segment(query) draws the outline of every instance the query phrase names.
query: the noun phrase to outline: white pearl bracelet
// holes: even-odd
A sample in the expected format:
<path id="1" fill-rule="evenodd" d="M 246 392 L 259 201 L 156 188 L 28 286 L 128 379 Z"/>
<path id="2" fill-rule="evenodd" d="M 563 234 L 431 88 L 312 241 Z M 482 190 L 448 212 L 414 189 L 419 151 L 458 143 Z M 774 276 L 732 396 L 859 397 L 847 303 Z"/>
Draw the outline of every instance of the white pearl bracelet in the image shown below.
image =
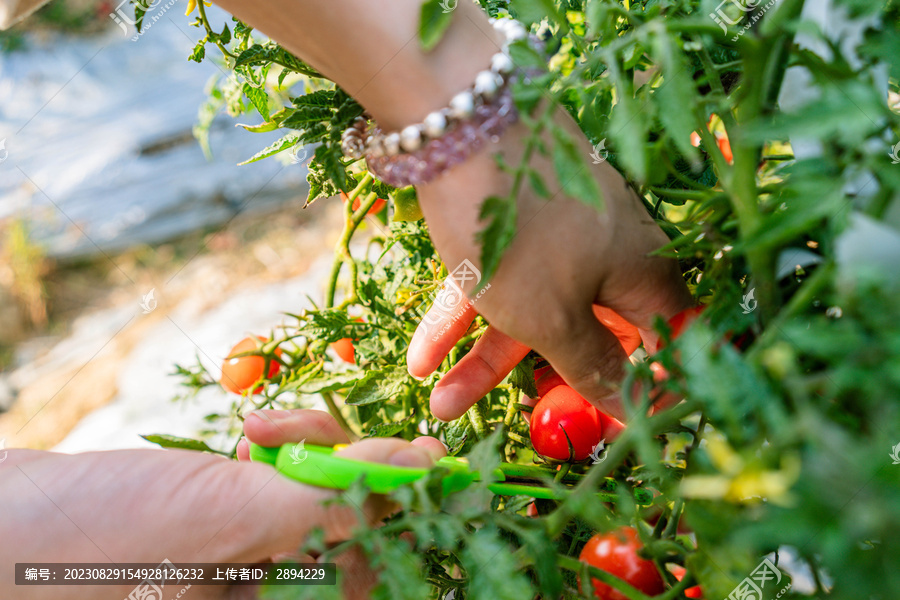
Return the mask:
<path id="1" fill-rule="evenodd" d="M 522 24 L 512 19 L 492 19 L 492 26 L 506 38 L 500 52 L 492 55 L 490 69 L 478 73 L 472 86 L 454 96 L 447 107 L 428 114 L 421 123 L 409 125 L 400 131 L 385 134 L 376 129 L 370 133 L 367 119 L 359 117 L 351 127 L 342 133 L 341 149 L 345 156 L 358 160 L 365 155 L 374 158 L 416 152 L 428 141 L 442 137 L 454 125 L 472 118 L 478 106 L 492 103 L 508 84 L 515 67 L 508 50 L 509 44 L 527 38 L 528 32 Z"/>

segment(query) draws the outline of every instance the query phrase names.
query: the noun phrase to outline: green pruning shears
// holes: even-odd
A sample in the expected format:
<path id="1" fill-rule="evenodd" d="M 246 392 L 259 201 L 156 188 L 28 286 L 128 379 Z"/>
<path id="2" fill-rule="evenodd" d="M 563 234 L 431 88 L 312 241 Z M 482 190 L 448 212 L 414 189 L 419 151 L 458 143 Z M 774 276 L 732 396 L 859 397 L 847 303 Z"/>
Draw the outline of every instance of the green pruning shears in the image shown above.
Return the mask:
<path id="1" fill-rule="evenodd" d="M 333 455 L 335 448 L 300 443 L 271 448 L 250 444 L 250 456 L 252 461 L 272 464 L 281 474 L 303 483 L 324 488 L 346 490 L 361 477 L 372 492 L 386 494 L 426 476 L 431 470 L 422 468 L 401 467 L 377 463 L 372 463 Z M 506 496 L 523 495 L 541 499 L 563 499 L 558 492 L 541 484 L 541 476 L 547 477 L 548 472 L 540 467 L 503 463 L 494 473 L 495 482 L 487 486 L 493 493 Z M 446 456 L 437 461 L 434 467 L 448 470 L 442 481 L 444 495 L 462 490 L 481 478 L 479 472 L 473 472 L 466 458 Z M 602 501 L 616 501 L 616 480 L 606 478 L 598 495 Z M 646 489 L 634 488 L 634 499 L 639 504 L 651 504 L 652 494 Z"/>

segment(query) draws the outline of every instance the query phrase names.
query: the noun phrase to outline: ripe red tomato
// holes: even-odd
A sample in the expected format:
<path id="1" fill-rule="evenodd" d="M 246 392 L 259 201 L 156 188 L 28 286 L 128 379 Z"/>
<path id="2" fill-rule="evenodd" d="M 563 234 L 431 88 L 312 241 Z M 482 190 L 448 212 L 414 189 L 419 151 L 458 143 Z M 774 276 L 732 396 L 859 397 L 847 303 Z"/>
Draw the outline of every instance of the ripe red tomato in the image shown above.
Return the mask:
<path id="1" fill-rule="evenodd" d="M 702 589 L 698 586 L 693 586 L 684 590 L 684 595 L 688 598 L 702 598 Z M 685 568 L 679 565 L 670 565 L 669 569 L 679 582 L 682 580 L 686 572 Z"/>
<path id="2" fill-rule="evenodd" d="M 222 375 L 220 383 L 228 391 L 239 394 L 248 389 L 262 377 L 266 360 L 261 356 L 253 356 L 233 357 L 234 355 L 252 351 L 257 349 L 261 343 L 266 343 L 270 340 L 256 335 L 256 340 L 250 337 L 245 338 L 232 348 L 222 366 Z M 280 364 L 272 359 L 269 364 L 267 379 L 272 377 L 280 370 Z M 258 393 L 262 390 L 263 386 L 259 384 L 252 393 Z M 282 350 L 276 347 L 275 354 L 281 356 Z"/>
<path id="3" fill-rule="evenodd" d="M 534 371 L 536 386 L 539 398 L 544 397 L 550 390 L 559 385 L 565 385 L 565 380 L 549 366 L 538 369 Z"/>
<path id="4" fill-rule="evenodd" d="M 530 436 L 534 450 L 544 457 L 562 461 L 578 461 L 586 459 L 601 440 L 603 432 L 600 417 L 600 412 L 567 385 L 558 385 L 545 394 L 533 409 L 530 422 Z"/>
<path id="5" fill-rule="evenodd" d="M 668 324 L 671 330 L 671 338 L 673 341 L 676 339 L 701 315 L 706 306 L 696 306 L 684 310 L 678 313 L 668 320 Z"/>
<path id="6" fill-rule="evenodd" d="M 623 527 L 613 532 L 596 534 L 587 542 L 578 559 L 615 576 L 647 595 L 654 596 L 663 592 L 665 588 L 663 579 L 652 561 L 640 558 L 637 553 L 642 547 L 636 530 L 630 527 Z M 596 579 L 592 578 L 595 597 L 599 600 L 627 600 L 626 596 L 609 586 Z"/>
<path id="7" fill-rule="evenodd" d="M 388 203 L 385 200 L 378 198 L 366 214 L 371 216 L 375 215 L 382 211 Z M 362 200 L 358 197 L 353 201 L 352 208 L 355 211 L 359 209 Z M 340 192 L 340 197 L 344 203 L 350 198 L 344 191 Z"/>

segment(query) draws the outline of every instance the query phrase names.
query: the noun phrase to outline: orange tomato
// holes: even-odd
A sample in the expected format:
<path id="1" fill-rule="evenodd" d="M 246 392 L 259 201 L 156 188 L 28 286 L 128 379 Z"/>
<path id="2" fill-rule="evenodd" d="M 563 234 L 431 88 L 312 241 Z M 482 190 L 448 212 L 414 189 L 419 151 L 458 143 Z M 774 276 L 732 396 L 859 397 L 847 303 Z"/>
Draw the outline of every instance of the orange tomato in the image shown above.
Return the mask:
<path id="1" fill-rule="evenodd" d="M 253 355 L 236 357 L 235 355 L 253 351 L 260 347 L 260 343 L 265 344 L 270 340 L 256 335 L 256 339 L 249 337 L 242 340 L 232 348 L 222 366 L 222 375 L 220 382 L 224 389 L 237 394 L 249 389 L 262 378 L 265 367 L 266 360 L 263 356 Z M 279 370 L 281 365 L 276 361 L 270 360 L 266 378 L 272 378 Z M 259 393 L 264 386 L 260 384 L 253 389 L 252 393 Z M 281 356 L 283 351 L 277 347 L 274 354 Z"/>
<path id="2" fill-rule="evenodd" d="M 355 364 L 355 349 L 353 343 L 357 339 L 346 338 L 342 338 L 330 344 L 330 346 L 339 357 L 345 362 L 351 364 Z M 353 321 L 360 322 L 365 322 L 362 318 L 356 317 Z"/>

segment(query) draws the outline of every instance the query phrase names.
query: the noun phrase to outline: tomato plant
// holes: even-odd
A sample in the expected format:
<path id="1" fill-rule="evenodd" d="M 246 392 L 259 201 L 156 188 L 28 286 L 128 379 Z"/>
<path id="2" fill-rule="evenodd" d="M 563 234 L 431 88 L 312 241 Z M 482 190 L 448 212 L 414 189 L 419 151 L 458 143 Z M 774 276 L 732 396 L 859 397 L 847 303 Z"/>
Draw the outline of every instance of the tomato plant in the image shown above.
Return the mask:
<path id="1" fill-rule="evenodd" d="M 260 346 L 270 341 L 260 336 L 244 338 L 232 348 L 222 365 L 221 385 L 228 391 L 238 394 L 250 389 L 257 382 L 263 379 L 272 379 L 280 368 L 279 362 L 269 359 L 259 354 Z M 260 392 L 264 386 L 260 385 L 254 388 L 251 393 L 256 394 Z M 273 352 L 279 356 L 283 354 L 281 350 L 277 348 Z M 266 373 L 267 362 L 269 367 Z"/>
<path id="2" fill-rule="evenodd" d="M 567 385 L 557 385 L 544 394 L 532 411 L 530 423 L 530 435 L 532 444 L 536 452 L 547 458 L 562 461 L 580 461 L 586 459 L 601 440 L 603 433 L 599 411 Z"/>
<path id="3" fill-rule="evenodd" d="M 554 141 L 533 149 L 549 156 L 567 192 L 603 211 L 602 192 L 588 176 L 590 160 L 540 106 L 557 104 L 567 110 L 600 157 L 622 173 L 671 242 L 658 252 L 676 258 L 699 308 L 670 322 L 638 323 L 668 343 L 647 349 L 631 323 L 610 314 L 597 314 L 631 356 L 623 389 L 627 427 L 598 459 L 551 468 L 534 455 L 526 401 L 567 389 L 550 369 L 534 376 L 539 357 L 532 353 L 461 418 L 443 424 L 430 413 L 429 396 L 436 382 L 469 353 L 488 325 L 480 316 L 431 377 L 419 382 L 406 371 L 406 347 L 448 271 L 433 247 L 412 189 L 393 190 L 340 152 L 340 132 L 364 111 L 350 95 L 280 46 L 238 21 L 213 24 L 198 3 L 200 39 L 190 58 L 199 61 L 224 49 L 225 76 L 213 84 L 196 129 L 201 139 L 218 111 L 259 117 L 249 131 L 282 131 L 282 138 L 255 153 L 248 132 L 248 163 L 306 146 L 316 148 L 309 164 L 309 201 L 347 194 L 342 231 L 323 297 L 285 317 L 274 338 L 285 364 L 254 397 L 223 402 L 208 431 L 239 439 L 239 415 L 251 406 L 290 409 L 324 404 L 352 437 L 394 436 L 409 440 L 429 431 L 484 474 L 504 462 L 571 490 L 526 518 L 531 496 L 497 496 L 483 482 L 443 497 L 440 472 L 393 495 L 400 510 L 386 523 L 360 527 L 346 544 L 329 546 L 312 534 L 303 549 L 331 561 L 352 548 L 379 573 L 375 598 L 589 598 L 576 580 L 586 566 L 577 559 L 594 531 L 644 530 L 642 553 L 659 565 L 682 565 L 708 598 L 726 598 L 767 559 L 782 571 L 765 586 L 765 596 L 799 597 L 803 575 L 788 572 L 787 553 L 812 576 L 803 584 L 812 596 L 842 600 L 897 598 L 900 593 L 900 571 L 891 568 L 900 552 L 900 459 L 900 379 L 894 360 L 900 347 L 900 283 L 895 273 L 900 186 L 898 97 L 898 3 L 833 0 L 836 13 L 821 22 L 811 0 L 708 2 L 697 0 L 480 0 L 491 16 L 514 15 L 542 41 L 548 61 L 519 44 L 512 53 L 517 63 L 546 69 L 512 87 L 523 126 Z M 483 204 L 481 269 L 489 281 L 519 221 L 513 193 Z M 435 40 L 454 16 L 436 0 L 424 0 L 421 33 Z M 550 188 L 525 160 L 499 166 L 540 195 Z M 367 213 L 389 197 L 402 215 L 382 228 L 363 228 Z M 592 435 L 577 439 L 577 457 L 598 433 L 610 443 L 609 427 L 573 399 Z M 264 591 L 271 598 L 339 597 L 339 590 L 312 587 Z M 353 364 L 337 364 L 328 344 L 347 338 L 355 340 Z M 202 365 L 179 369 L 191 391 L 212 383 Z M 569 441 L 559 427 L 543 430 L 562 460 L 569 458 Z M 658 568 L 651 594 L 681 585 L 673 574 Z M 654 489 L 652 507 L 638 506 L 627 489 Z M 354 507 L 363 491 L 352 490 L 335 501 Z M 662 393 L 675 404 L 663 410 L 650 410 Z M 622 286 L 646 285 L 638 271 Z M 596 499 L 616 486 L 615 503 Z"/>
<path id="4" fill-rule="evenodd" d="M 609 533 L 598 533 L 591 537 L 580 553 L 579 560 L 619 578 L 645 594 L 652 596 L 662 593 L 665 589 L 663 580 L 654 562 L 639 556 L 639 551 L 643 548 L 636 530 L 630 527 L 623 527 Z M 595 597 L 599 600 L 629 600 L 627 596 L 597 579 L 592 579 Z"/>

